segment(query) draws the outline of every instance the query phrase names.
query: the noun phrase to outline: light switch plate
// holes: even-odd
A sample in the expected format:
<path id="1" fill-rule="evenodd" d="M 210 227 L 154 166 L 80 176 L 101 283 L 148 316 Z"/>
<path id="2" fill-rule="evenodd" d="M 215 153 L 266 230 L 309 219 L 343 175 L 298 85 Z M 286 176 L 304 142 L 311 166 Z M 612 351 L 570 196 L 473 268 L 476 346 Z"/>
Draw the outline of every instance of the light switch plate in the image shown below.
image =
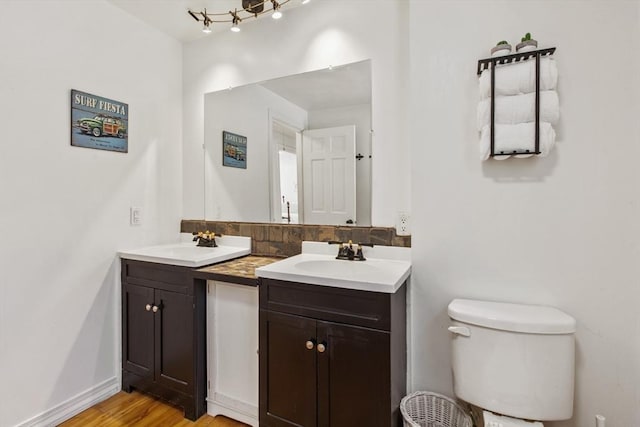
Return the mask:
<path id="1" fill-rule="evenodd" d="M 132 225 L 137 226 L 142 224 L 142 209 L 139 207 L 131 207 L 130 210 L 130 225 Z"/>

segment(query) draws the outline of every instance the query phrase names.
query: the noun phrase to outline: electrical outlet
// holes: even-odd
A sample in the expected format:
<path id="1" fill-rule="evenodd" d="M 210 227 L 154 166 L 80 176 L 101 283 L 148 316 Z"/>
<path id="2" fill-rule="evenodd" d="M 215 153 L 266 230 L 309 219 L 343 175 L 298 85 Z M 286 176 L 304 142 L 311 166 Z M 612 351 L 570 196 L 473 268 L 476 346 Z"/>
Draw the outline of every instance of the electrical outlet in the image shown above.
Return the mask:
<path id="1" fill-rule="evenodd" d="M 399 212 L 398 214 L 396 228 L 396 234 L 399 236 L 407 236 L 411 234 L 410 229 L 410 217 L 408 213 L 404 212 Z"/>
<path id="2" fill-rule="evenodd" d="M 141 225 L 142 223 L 142 208 L 138 207 L 131 207 L 130 210 L 130 225 L 135 225 L 133 226 Z"/>

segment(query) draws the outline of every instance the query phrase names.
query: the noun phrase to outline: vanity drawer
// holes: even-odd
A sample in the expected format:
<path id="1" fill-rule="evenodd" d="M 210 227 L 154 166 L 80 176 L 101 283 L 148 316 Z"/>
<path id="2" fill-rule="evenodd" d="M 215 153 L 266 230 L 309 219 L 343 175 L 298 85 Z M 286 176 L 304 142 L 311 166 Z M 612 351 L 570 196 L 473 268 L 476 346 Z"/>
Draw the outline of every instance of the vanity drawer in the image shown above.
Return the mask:
<path id="1" fill-rule="evenodd" d="M 394 294 L 364 291 L 338 288 L 262 278 L 259 285 L 260 301 L 260 309 L 298 315 L 316 319 L 372 328 L 390 332 L 393 307 L 399 303 L 403 303 L 405 296 L 405 287 L 403 286 Z"/>
<path id="2" fill-rule="evenodd" d="M 193 282 L 192 269 L 188 267 L 182 267 L 155 263 L 123 259 L 122 266 L 122 281 L 131 284 L 156 288 L 181 293 L 190 293 L 193 287 L 189 284 Z"/>

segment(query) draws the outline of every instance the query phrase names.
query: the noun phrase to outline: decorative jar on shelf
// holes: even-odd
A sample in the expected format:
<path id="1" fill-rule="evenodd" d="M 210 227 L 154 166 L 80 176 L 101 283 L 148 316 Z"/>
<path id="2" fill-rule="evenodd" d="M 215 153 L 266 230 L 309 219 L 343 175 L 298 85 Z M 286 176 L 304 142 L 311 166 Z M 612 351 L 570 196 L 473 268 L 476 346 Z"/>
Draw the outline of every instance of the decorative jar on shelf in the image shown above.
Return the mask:
<path id="1" fill-rule="evenodd" d="M 538 43 L 537 41 L 531 38 L 531 34 L 527 33 L 523 38 L 522 36 L 521 42 L 516 45 L 516 52 L 526 52 L 530 51 L 535 50 L 537 49 Z"/>
<path id="2" fill-rule="evenodd" d="M 505 41 L 500 41 L 496 46 L 491 49 L 491 55 L 492 57 L 501 56 L 507 55 L 511 53 L 512 47 L 512 46 Z"/>

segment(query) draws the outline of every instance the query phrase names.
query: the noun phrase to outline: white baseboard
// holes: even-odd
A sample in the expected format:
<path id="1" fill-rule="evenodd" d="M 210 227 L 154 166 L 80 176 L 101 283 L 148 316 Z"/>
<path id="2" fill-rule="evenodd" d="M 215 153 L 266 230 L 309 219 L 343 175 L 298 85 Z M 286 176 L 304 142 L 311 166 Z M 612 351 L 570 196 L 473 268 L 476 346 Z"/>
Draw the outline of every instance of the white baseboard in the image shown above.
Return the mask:
<path id="1" fill-rule="evenodd" d="M 221 415 L 248 424 L 253 427 L 258 427 L 258 407 L 230 397 L 220 393 L 214 393 L 213 398 L 207 398 L 207 413 L 212 416 Z"/>
<path id="2" fill-rule="evenodd" d="M 15 426 L 16 427 L 38 427 L 55 426 L 69 419 L 92 406 L 116 394 L 120 389 L 120 383 L 115 376 L 89 389 L 82 392 L 62 403 L 39 414 Z"/>

